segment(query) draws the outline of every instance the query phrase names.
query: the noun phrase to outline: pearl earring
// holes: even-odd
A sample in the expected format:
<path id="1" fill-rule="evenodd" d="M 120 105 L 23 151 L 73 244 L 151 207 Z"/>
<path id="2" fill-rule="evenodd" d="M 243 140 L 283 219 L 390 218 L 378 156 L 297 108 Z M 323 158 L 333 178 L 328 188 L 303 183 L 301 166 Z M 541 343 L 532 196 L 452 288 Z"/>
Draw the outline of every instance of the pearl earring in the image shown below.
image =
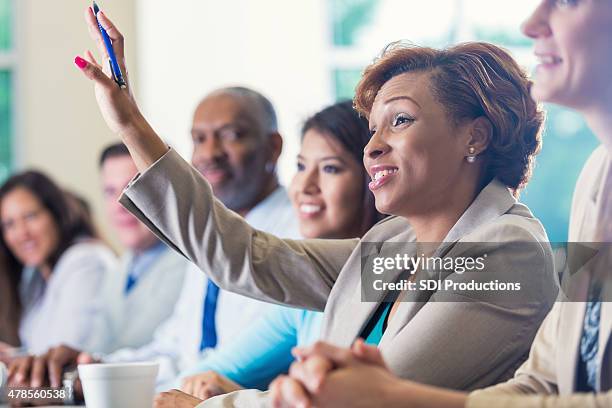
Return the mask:
<path id="1" fill-rule="evenodd" d="M 474 163 L 476 159 L 475 150 L 475 148 L 474 147 L 470 147 L 468 151 L 469 151 L 469 155 L 466 157 L 466 161 L 469 163 Z"/>

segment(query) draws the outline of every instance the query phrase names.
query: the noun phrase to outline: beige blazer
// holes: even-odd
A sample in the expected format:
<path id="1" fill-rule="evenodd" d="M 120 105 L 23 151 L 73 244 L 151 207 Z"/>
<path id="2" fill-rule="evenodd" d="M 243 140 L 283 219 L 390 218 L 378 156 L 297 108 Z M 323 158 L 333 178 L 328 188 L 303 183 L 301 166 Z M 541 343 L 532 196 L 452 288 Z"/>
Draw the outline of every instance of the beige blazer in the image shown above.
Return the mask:
<path id="1" fill-rule="evenodd" d="M 501 183 L 494 181 L 486 186 L 448 234 L 442 255 L 481 256 L 479 242 L 499 242 L 499 249 L 488 255 L 487 268 L 516 276 L 523 286 L 537 292 L 541 301 L 527 304 L 497 302 L 480 292 L 440 294 L 433 292 L 418 292 L 419 302 L 403 302 L 383 335 L 379 346 L 390 367 L 397 375 L 424 383 L 464 390 L 481 388 L 509 378 L 524 360 L 537 330 L 553 303 L 557 293 L 550 248 L 543 227 L 524 205 L 518 203 Z M 284 240 L 252 228 L 241 218 L 214 199 L 209 183 L 174 151 L 170 151 L 130 184 L 120 201 L 163 239 L 195 263 L 222 288 L 266 301 L 325 311 L 321 339 L 340 346 L 349 346 L 359 335 L 379 304 L 361 301 L 360 240 Z M 403 218 L 390 217 L 373 227 L 363 238 L 363 242 L 378 242 L 381 253 L 386 251 L 389 242 L 414 241 L 414 234 Z M 519 252 L 514 244 L 520 241 L 529 242 L 539 249 L 530 255 Z M 468 279 L 453 273 L 457 281 Z M 479 279 L 487 280 L 487 274 L 480 274 Z"/>
<path id="2" fill-rule="evenodd" d="M 612 331 L 612 302 L 602 303 L 598 359 L 600 370 L 599 382 L 600 389 L 609 391 L 597 395 L 587 394 L 572 394 L 575 389 L 579 344 L 582 332 L 586 304 L 582 302 L 557 302 L 538 332 L 531 349 L 529 358 L 520 368 L 512 380 L 490 388 L 472 393 L 467 406 L 471 408 L 500 407 L 593 407 L 612 407 L 612 347 L 610 335 Z M 603 146 L 594 152 L 583 170 L 576 186 L 570 222 L 569 242 L 591 242 L 597 224 L 598 204 L 601 200 L 601 189 L 610 161 Z M 522 395 L 536 393 L 541 395 L 526 397 Z M 519 396 L 511 394 L 523 394 Z"/>

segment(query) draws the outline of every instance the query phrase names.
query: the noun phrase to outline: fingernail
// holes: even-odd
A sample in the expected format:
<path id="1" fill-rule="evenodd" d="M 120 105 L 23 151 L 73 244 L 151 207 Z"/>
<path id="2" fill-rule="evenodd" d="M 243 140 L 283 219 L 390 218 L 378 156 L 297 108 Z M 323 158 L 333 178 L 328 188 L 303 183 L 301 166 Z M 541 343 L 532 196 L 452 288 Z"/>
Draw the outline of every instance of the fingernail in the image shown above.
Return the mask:
<path id="1" fill-rule="evenodd" d="M 80 69 L 84 69 L 87 65 L 88 64 L 86 60 L 85 60 L 79 56 L 76 56 L 74 61 L 78 68 L 79 67 Z"/>

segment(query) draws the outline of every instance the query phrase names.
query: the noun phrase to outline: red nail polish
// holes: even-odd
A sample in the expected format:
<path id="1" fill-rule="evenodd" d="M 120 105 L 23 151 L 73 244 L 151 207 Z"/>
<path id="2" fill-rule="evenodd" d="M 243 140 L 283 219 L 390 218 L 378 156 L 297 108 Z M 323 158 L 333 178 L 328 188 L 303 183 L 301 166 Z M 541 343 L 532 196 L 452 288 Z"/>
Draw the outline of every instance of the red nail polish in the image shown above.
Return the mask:
<path id="1" fill-rule="evenodd" d="M 84 69 L 87 65 L 88 64 L 86 60 L 85 60 L 79 56 L 77 56 L 74 61 L 77 66 L 81 69 Z"/>

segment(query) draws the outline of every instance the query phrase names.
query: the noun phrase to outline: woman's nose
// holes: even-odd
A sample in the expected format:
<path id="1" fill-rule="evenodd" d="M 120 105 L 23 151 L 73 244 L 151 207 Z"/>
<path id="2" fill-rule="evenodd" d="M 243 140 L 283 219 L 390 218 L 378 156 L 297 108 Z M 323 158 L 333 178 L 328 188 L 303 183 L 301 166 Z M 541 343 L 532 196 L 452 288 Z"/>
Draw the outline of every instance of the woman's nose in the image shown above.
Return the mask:
<path id="1" fill-rule="evenodd" d="M 364 163 L 368 160 L 374 160 L 387 153 L 390 149 L 389 145 L 383 141 L 381 137 L 376 133 L 375 133 L 370 140 L 364 149 Z"/>
<path id="2" fill-rule="evenodd" d="M 527 36 L 533 39 L 550 36 L 552 34 L 549 22 L 549 8 L 548 1 L 543 0 L 528 18 L 521 25 L 521 31 Z"/>
<path id="3" fill-rule="evenodd" d="M 309 170 L 304 170 L 300 179 L 299 191 L 304 194 L 317 194 L 320 190 L 318 172 L 316 169 L 311 169 Z"/>

